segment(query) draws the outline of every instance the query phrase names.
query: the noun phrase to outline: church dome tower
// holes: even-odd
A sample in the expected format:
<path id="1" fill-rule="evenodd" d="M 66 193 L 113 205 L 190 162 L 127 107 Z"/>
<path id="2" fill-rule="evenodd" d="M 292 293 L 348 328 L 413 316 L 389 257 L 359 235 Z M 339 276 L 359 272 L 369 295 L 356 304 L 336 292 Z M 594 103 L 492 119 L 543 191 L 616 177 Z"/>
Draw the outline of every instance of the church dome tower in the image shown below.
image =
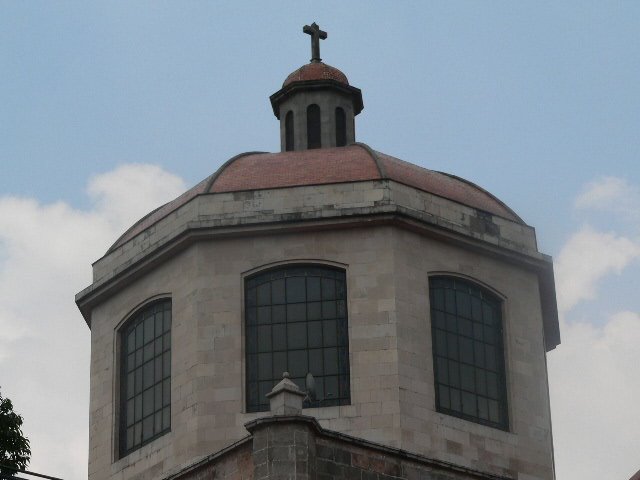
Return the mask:
<path id="1" fill-rule="evenodd" d="M 281 152 L 248 152 L 234 156 L 192 188 L 134 223 L 93 266 L 93 282 L 75 298 L 91 332 L 91 375 L 89 480 L 236 478 L 246 480 L 294 478 L 336 480 L 373 478 L 461 480 L 552 480 L 555 476 L 545 353 L 560 344 L 552 259 L 537 250 L 535 231 L 506 204 L 476 184 L 453 175 L 426 169 L 356 142 L 354 119 L 363 109 L 361 90 L 351 86 L 345 74 L 321 61 L 318 42 L 327 35 L 315 23 L 303 29 L 312 36 L 312 61 L 289 75 L 280 90 L 270 97 L 274 112 L 280 120 Z"/>

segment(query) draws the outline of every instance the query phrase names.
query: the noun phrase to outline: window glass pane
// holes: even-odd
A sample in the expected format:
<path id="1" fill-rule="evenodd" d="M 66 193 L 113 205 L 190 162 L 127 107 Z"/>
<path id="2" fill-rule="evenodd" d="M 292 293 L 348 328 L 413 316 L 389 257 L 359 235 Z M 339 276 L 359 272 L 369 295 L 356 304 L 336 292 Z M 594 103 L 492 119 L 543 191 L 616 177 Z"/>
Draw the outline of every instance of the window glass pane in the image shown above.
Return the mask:
<path id="1" fill-rule="evenodd" d="M 276 305 L 272 307 L 272 311 L 271 318 L 272 323 L 285 323 L 286 321 L 286 306 L 284 305 Z"/>
<path id="2" fill-rule="evenodd" d="M 287 371 L 287 352 L 277 352 L 273 354 L 273 373 L 275 378 L 280 379 L 282 378 L 282 374 Z"/>
<path id="3" fill-rule="evenodd" d="M 258 375 L 260 380 L 265 380 L 274 378 L 272 372 L 272 353 L 262 353 L 258 355 Z"/>
<path id="4" fill-rule="evenodd" d="M 127 370 L 130 371 L 134 369 L 136 365 L 135 358 L 135 354 L 130 354 L 129 356 L 128 354 L 127 365 Z"/>
<path id="5" fill-rule="evenodd" d="M 486 368 L 487 368 L 494 371 L 496 370 L 496 348 L 490 345 L 485 345 L 485 356 Z"/>
<path id="6" fill-rule="evenodd" d="M 322 322 L 310 322 L 306 325 L 308 325 L 308 339 L 309 347 L 320 347 L 323 345 L 322 328 Z"/>
<path id="7" fill-rule="evenodd" d="M 258 370 L 258 362 L 257 355 L 249 354 L 247 356 L 247 374 L 249 382 L 253 382 L 258 380 L 257 374 Z"/>
<path id="8" fill-rule="evenodd" d="M 460 357 L 461 361 L 469 364 L 473 364 L 474 362 L 473 342 L 471 339 L 464 337 L 459 337 Z"/>
<path id="9" fill-rule="evenodd" d="M 449 391 L 448 387 L 446 387 L 442 385 L 438 386 L 438 391 L 440 406 L 449 410 L 450 406 Z"/>
<path id="10" fill-rule="evenodd" d="M 141 321 L 136 327 L 135 331 L 136 333 L 136 348 L 141 348 L 143 344 L 144 340 L 143 331 L 143 324 Z"/>
<path id="11" fill-rule="evenodd" d="M 323 361 L 323 349 L 314 349 L 309 351 L 309 370 L 314 376 L 320 376 L 324 374 Z"/>
<path id="12" fill-rule="evenodd" d="M 154 381 L 156 382 L 163 379 L 163 371 L 162 356 L 161 356 L 154 358 Z"/>
<path id="13" fill-rule="evenodd" d="M 448 362 L 445 358 L 437 356 L 439 357 L 435 357 L 436 361 L 436 378 L 439 383 L 449 384 L 448 366 Z"/>
<path id="14" fill-rule="evenodd" d="M 158 383 L 153 387 L 154 393 L 154 410 L 156 410 L 160 407 L 162 406 L 162 383 Z"/>
<path id="15" fill-rule="evenodd" d="M 287 331 L 288 349 L 302 349 L 307 347 L 307 338 L 306 323 L 297 323 L 293 324 L 287 324 Z"/>
<path id="16" fill-rule="evenodd" d="M 459 354 L 458 353 L 458 337 L 452 333 L 447 333 L 447 347 L 448 357 L 452 359 L 458 359 Z"/>
<path id="17" fill-rule="evenodd" d="M 293 277 L 286 279 L 286 298 L 288 303 L 306 302 L 305 281 L 305 277 Z"/>
<path id="18" fill-rule="evenodd" d="M 257 306 L 271 305 L 271 288 L 270 283 L 265 283 L 257 287 Z"/>
<path id="19" fill-rule="evenodd" d="M 154 330 L 155 334 L 156 337 L 162 333 L 163 331 L 163 314 L 161 310 L 160 312 L 156 313 L 154 321 L 155 321 L 155 326 Z"/>
<path id="20" fill-rule="evenodd" d="M 444 291 L 445 295 L 445 310 L 450 313 L 455 313 L 455 291 L 453 290 L 448 289 Z"/>
<path id="21" fill-rule="evenodd" d="M 251 288 L 246 290 L 245 295 L 245 300 L 248 308 L 249 307 L 254 307 L 257 305 L 256 288 Z"/>
<path id="22" fill-rule="evenodd" d="M 145 346 L 143 350 L 144 353 L 143 358 L 143 362 L 147 362 L 147 361 L 152 359 L 154 355 L 154 344 L 153 342 L 146 345 Z"/>
<path id="23" fill-rule="evenodd" d="M 442 355 L 447 355 L 446 339 L 446 335 L 443 331 L 439 330 L 435 330 L 435 340 L 436 338 L 435 347 L 435 353 Z"/>
<path id="24" fill-rule="evenodd" d="M 456 296 L 457 315 L 467 318 L 471 318 L 471 307 L 469 295 L 458 292 Z"/>
<path id="25" fill-rule="evenodd" d="M 154 336 L 154 318 L 151 314 L 145 318 L 144 325 L 144 342 L 145 344 L 153 340 Z"/>
<path id="26" fill-rule="evenodd" d="M 462 393 L 462 410 L 464 414 L 472 416 L 476 416 L 476 403 L 475 396 L 471 393 L 464 391 L 460 393 Z"/>
<path id="27" fill-rule="evenodd" d="M 297 350 L 295 351 L 289 351 L 288 356 L 288 363 L 289 371 L 292 377 L 304 377 L 308 372 L 307 358 L 307 354 L 306 350 Z"/>
<path id="28" fill-rule="evenodd" d="M 464 364 L 460 364 L 461 384 L 461 388 L 472 393 L 475 389 L 475 376 L 474 367 Z"/>
<path id="29" fill-rule="evenodd" d="M 323 301 L 322 304 L 322 314 L 323 318 L 327 319 L 328 318 L 336 318 L 337 314 L 336 303 L 335 301 Z"/>
<path id="30" fill-rule="evenodd" d="M 166 379 L 170 376 L 171 372 L 171 353 L 172 352 L 168 351 L 163 354 L 163 375 Z"/>
<path id="31" fill-rule="evenodd" d="M 334 320 L 326 320 L 322 322 L 323 328 L 323 346 L 336 346 L 338 342 L 337 333 L 337 322 Z"/>
<path id="32" fill-rule="evenodd" d="M 445 306 L 444 295 L 444 290 L 440 289 L 436 290 L 433 290 L 432 293 L 431 297 L 432 301 L 432 308 L 437 310 L 444 311 Z"/>
<path id="33" fill-rule="evenodd" d="M 317 320 L 321 319 L 322 315 L 321 302 L 315 302 L 311 303 L 308 303 L 307 306 L 308 320 Z"/>
<path id="34" fill-rule="evenodd" d="M 273 351 L 281 351 L 287 349 L 287 345 L 286 324 L 279 324 L 272 327 L 272 333 Z"/>
<path id="35" fill-rule="evenodd" d="M 458 388 L 460 387 L 459 378 L 459 367 L 458 363 L 453 361 L 449 361 L 449 383 L 450 385 Z"/>
<path id="36" fill-rule="evenodd" d="M 163 423 L 163 429 L 168 429 L 170 426 L 170 409 L 169 407 L 165 407 L 162 411 Z"/>
<path id="37" fill-rule="evenodd" d="M 163 406 L 170 406 L 171 390 L 170 386 L 170 382 L 168 379 L 163 381 L 162 386 L 163 384 Z"/>
<path id="38" fill-rule="evenodd" d="M 145 418 L 143 421 L 143 436 L 142 440 L 145 441 L 149 439 L 153 436 L 153 416 L 152 416 Z"/>
<path id="39" fill-rule="evenodd" d="M 270 324 L 271 322 L 271 307 L 267 306 L 262 306 L 257 308 L 257 323 L 260 324 Z"/>
<path id="40" fill-rule="evenodd" d="M 464 336 L 471 337 L 473 336 L 473 330 L 472 323 L 470 320 L 463 318 L 459 318 L 458 321 L 458 332 L 459 334 Z"/>
<path id="41" fill-rule="evenodd" d="M 321 282 L 322 298 L 324 300 L 334 300 L 336 297 L 335 280 L 330 278 L 322 278 Z"/>
<path id="42" fill-rule="evenodd" d="M 169 332 L 171 327 L 171 305 L 168 301 L 167 303 L 163 314 L 164 332 Z"/>
<path id="43" fill-rule="evenodd" d="M 487 395 L 492 398 L 496 399 L 498 396 L 497 375 L 492 372 L 486 372 L 487 390 Z"/>
<path id="44" fill-rule="evenodd" d="M 154 433 L 158 433 L 162 431 L 162 413 L 163 412 L 159 411 L 154 415 Z"/>
<path id="45" fill-rule="evenodd" d="M 476 383 L 477 393 L 480 395 L 487 396 L 487 388 L 486 371 L 482 369 L 476 368 Z"/>
<path id="46" fill-rule="evenodd" d="M 272 351 L 271 332 L 271 326 L 261 326 L 257 328 L 258 332 L 257 336 L 258 340 L 258 352 L 265 352 Z"/>
<path id="47" fill-rule="evenodd" d="M 450 391 L 450 400 L 451 410 L 459 411 L 461 410 L 461 406 L 460 391 L 454 388 L 450 388 L 449 393 Z"/>
<path id="48" fill-rule="evenodd" d="M 127 428 L 126 439 L 126 448 L 128 449 L 132 447 L 134 442 L 133 443 L 134 435 L 134 427 L 129 427 L 131 428 Z"/>
<path id="49" fill-rule="evenodd" d="M 333 348 L 326 348 L 324 351 L 324 371 L 325 375 L 333 375 L 339 373 L 337 349 Z"/>
<path id="50" fill-rule="evenodd" d="M 257 321 L 257 312 L 256 308 L 251 307 L 246 309 L 245 316 L 247 325 L 254 325 Z"/>
<path id="51" fill-rule="evenodd" d="M 486 420 L 490 419 L 489 418 L 488 407 L 488 403 L 487 399 L 482 397 L 478 397 L 477 399 L 478 407 L 478 415 L 481 419 Z"/>
<path id="52" fill-rule="evenodd" d="M 495 400 L 488 400 L 489 408 L 489 418 L 491 422 L 495 422 L 496 423 L 500 422 L 499 407 L 499 403 Z"/>
<path id="53" fill-rule="evenodd" d="M 146 389 L 151 386 L 154 382 L 154 365 L 153 360 L 144 364 L 142 369 L 143 383 L 143 389 Z"/>
<path id="54" fill-rule="evenodd" d="M 135 397 L 134 402 L 134 421 L 138 421 L 142 419 L 142 395 L 139 395 Z"/>
<path id="55" fill-rule="evenodd" d="M 272 304 L 283 304 L 286 302 L 285 291 L 285 283 L 284 279 L 274 280 L 271 284 Z"/>
<path id="56" fill-rule="evenodd" d="M 287 305 L 287 322 L 302 322 L 306 321 L 306 305 L 303 303 L 299 303 L 297 304 L 291 304 Z"/>
<path id="57" fill-rule="evenodd" d="M 133 440 L 134 446 L 135 446 L 139 445 L 142 440 L 142 422 L 141 422 L 134 424 L 134 442 Z"/>
<path id="58" fill-rule="evenodd" d="M 133 399 L 127 401 L 126 420 L 126 424 L 127 426 L 131 426 L 134 422 L 134 403 L 135 403 Z"/>
<path id="59" fill-rule="evenodd" d="M 143 411 L 143 418 L 153 413 L 154 401 L 154 392 L 153 387 L 144 391 L 142 399 Z"/>
<path id="60" fill-rule="evenodd" d="M 307 301 L 312 302 L 321 300 L 320 279 L 319 277 L 307 277 Z"/>
<path id="61" fill-rule="evenodd" d="M 127 375 L 127 385 L 126 389 L 127 393 L 126 398 L 132 398 L 135 392 L 135 374 L 132 372 Z"/>
<path id="62" fill-rule="evenodd" d="M 330 399 L 334 397 L 334 399 L 339 397 L 339 384 L 337 376 L 328 376 L 324 378 L 324 382 L 325 396 Z"/>
<path id="63" fill-rule="evenodd" d="M 142 392 L 142 369 L 138 369 L 134 372 L 135 378 L 135 388 L 134 392 L 136 395 Z"/>

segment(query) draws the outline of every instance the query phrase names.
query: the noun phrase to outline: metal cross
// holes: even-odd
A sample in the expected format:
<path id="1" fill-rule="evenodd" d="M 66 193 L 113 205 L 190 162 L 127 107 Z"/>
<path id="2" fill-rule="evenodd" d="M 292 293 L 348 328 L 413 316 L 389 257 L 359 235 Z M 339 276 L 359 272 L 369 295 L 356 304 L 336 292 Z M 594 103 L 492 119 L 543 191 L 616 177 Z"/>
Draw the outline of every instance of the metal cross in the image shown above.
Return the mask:
<path id="1" fill-rule="evenodd" d="M 303 32 L 311 36 L 311 45 L 312 55 L 311 62 L 321 62 L 320 53 L 320 40 L 323 40 L 327 38 L 327 32 L 320 30 L 320 28 L 315 22 L 310 25 L 312 26 L 305 25 L 303 28 Z"/>

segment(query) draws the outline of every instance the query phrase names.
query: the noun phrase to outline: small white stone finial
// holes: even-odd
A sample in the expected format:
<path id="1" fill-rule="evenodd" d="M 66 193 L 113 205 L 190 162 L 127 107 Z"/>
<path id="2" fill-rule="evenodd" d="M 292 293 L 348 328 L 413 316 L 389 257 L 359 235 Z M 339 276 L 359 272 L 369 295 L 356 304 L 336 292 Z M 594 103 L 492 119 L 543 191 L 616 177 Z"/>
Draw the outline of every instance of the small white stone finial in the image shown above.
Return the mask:
<path id="1" fill-rule="evenodd" d="M 290 376 L 288 372 L 283 372 L 283 379 L 266 395 L 270 402 L 270 410 L 273 415 L 297 415 L 302 413 L 302 405 L 305 395 L 294 382 L 290 380 Z"/>

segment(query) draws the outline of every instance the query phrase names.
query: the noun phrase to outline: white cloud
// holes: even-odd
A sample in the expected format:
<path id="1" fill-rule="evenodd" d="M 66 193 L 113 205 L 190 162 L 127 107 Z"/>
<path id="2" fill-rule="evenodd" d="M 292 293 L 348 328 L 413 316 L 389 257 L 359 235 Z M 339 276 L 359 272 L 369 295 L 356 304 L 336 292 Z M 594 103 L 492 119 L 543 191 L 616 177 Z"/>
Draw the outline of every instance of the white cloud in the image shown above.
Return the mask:
<path id="1" fill-rule="evenodd" d="M 555 271 L 557 279 L 557 291 L 559 308 L 562 313 L 568 311 L 581 301 L 595 298 L 597 294 L 596 288 L 599 280 L 610 273 L 619 273 L 634 260 L 640 257 L 640 244 L 626 237 L 614 234 L 595 231 L 590 227 L 586 226 L 571 236 L 561 250 L 555 262 Z"/>
<path id="2" fill-rule="evenodd" d="M 15 410 L 25 418 L 23 430 L 31 440 L 32 456 L 31 469 L 72 480 L 86 478 L 88 442 L 88 417 L 89 331 L 74 303 L 74 294 L 91 283 L 91 265 L 134 220 L 185 191 L 184 181 L 152 165 L 126 165 L 91 179 L 88 191 L 95 205 L 88 211 L 77 210 L 63 202 L 44 205 L 28 198 L 0 197 L 0 378 L 3 395 L 13 399 Z"/>
<path id="3" fill-rule="evenodd" d="M 609 212 L 619 215 L 623 218 L 627 219 L 636 220 L 640 219 L 640 189 L 634 185 L 630 185 L 626 179 L 610 176 L 604 176 L 586 185 L 581 193 L 574 202 L 574 206 L 579 209 Z"/>
<path id="4" fill-rule="evenodd" d="M 632 305 L 608 305 L 608 298 L 598 298 L 598 288 L 606 280 L 610 287 L 614 280 L 609 276 L 618 275 L 620 282 L 632 283 L 640 274 L 637 261 L 640 256 L 640 242 L 633 237 L 617 232 L 602 232 L 586 225 L 571 236 L 562 248 L 555 263 L 562 343 L 548 357 L 557 478 L 562 480 L 629 479 L 640 467 L 638 448 L 640 444 L 640 417 L 636 405 L 640 396 L 640 382 L 636 366 L 640 342 L 640 313 L 631 311 Z M 639 189 L 620 178 L 604 177 L 588 185 L 576 199 L 575 206 L 583 212 L 598 211 L 614 214 L 628 221 L 619 226 L 631 232 L 638 227 L 640 200 Z M 611 311 L 616 312 L 603 319 L 595 317 L 596 313 L 585 313 L 579 318 L 575 306 L 586 300 L 594 301 L 594 308 L 586 312 Z"/>
<path id="5" fill-rule="evenodd" d="M 563 480 L 628 479 L 640 466 L 638 447 L 640 443 L 640 423 L 637 406 L 640 395 L 640 383 L 637 372 L 638 350 L 640 343 L 640 317 L 638 313 L 624 311 L 611 316 L 604 327 L 596 327 L 586 321 L 562 322 L 562 344 L 550 354 L 548 359 L 552 408 L 557 478 Z"/>

